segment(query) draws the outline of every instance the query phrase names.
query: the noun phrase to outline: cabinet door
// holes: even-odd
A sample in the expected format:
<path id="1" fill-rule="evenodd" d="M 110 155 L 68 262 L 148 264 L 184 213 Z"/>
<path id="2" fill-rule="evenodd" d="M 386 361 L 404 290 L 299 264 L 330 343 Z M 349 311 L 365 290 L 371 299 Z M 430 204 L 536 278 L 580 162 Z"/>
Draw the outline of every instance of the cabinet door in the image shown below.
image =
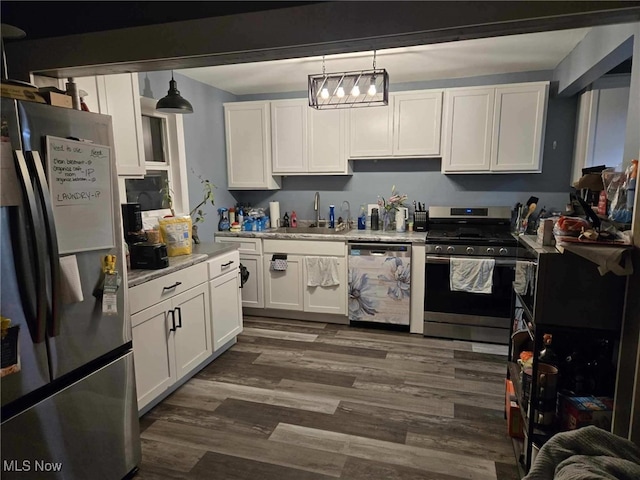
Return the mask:
<path id="1" fill-rule="evenodd" d="M 211 313 L 213 337 L 213 349 L 215 351 L 242 332 L 243 325 L 242 320 L 242 313 L 241 294 L 239 277 L 239 273 L 236 268 L 235 270 L 219 277 L 209 282 L 211 301 Z"/>
<path id="2" fill-rule="evenodd" d="M 136 73 L 118 74 L 104 76 L 105 98 L 104 107 L 101 99 L 100 104 L 100 112 L 112 116 L 115 154 L 118 175 L 144 175 L 145 171 L 144 156 L 144 148 L 138 77 Z"/>
<path id="3" fill-rule="evenodd" d="M 392 155 L 393 139 L 393 98 L 390 97 L 388 106 L 383 106 L 349 109 L 350 137 L 350 157 L 388 157 Z"/>
<path id="4" fill-rule="evenodd" d="M 242 307 L 257 308 L 264 308 L 263 281 L 263 269 L 262 256 L 241 256 L 240 259 L 241 264 L 246 267 L 249 273 L 249 277 L 247 281 L 243 286 L 241 290 L 242 302 Z"/>
<path id="5" fill-rule="evenodd" d="M 440 156 L 441 123 L 443 90 L 431 90 L 429 91 L 393 95 L 394 112 L 393 123 L 394 127 L 393 144 L 393 154 L 400 156 Z"/>
<path id="6" fill-rule="evenodd" d="M 173 344 L 173 333 L 169 331 L 171 327 L 168 313 L 171 309 L 171 300 L 166 300 L 131 316 L 134 359 L 137 394 L 138 408 L 140 410 L 174 384 L 176 380 L 175 359 Z"/>
<path id="7" fill-rule="evenodd" d="M 309 152 L 308 156 L 310 173 L 328 172 L 333 173 L 348 173 L 347 139 L 348 134 L 347 127 L 347 110 L 317 110 L 313 108 L 307 108 Z"/>
<path id="8" fill-rule="evenodd" d="M 265 308 L 268 308 L 303 311 L 302 280 L 302 257 L 294 255 L 288 255 L 287 264 L 287 270 L 283 271 L 274 271 L 270 269 L 271 254 L 266 254 L 263 261 L 264 271 Z"/>
<path id="9" fill-rule="evenodd" d="M 453 172 L 474 172 L 490 170 L 491 144 L 493 129 L 494 101 L 495 88 L 475 89 L 452 89 L 445 92 L 445 108 L 443 134 L 442 171 L 446 173 Z"/>
<path id="10" fill-rule="evenodd" d="M 178 381 L 213 353 L 212 348 L 210 326 L 210 304 L 208 287 L 207 283 L 204 283 L 172 298 L 172 303 L 175 314 L 176 329 L 174 338 L 175 342 L 176 374 Z"/>
<path id="11" fill-rule="evenodd" d="M 339 285 L 330 287 L 323 287 L 319 286 L 313 287 L 307 286 L 308 273 L 305 263 L 303 267 L 304 311 L 311 312 L 346 315 L 347 283 L 347 263 L 346 258 L 340 258 L 338 267 Z"/>
<path id="12" fill-rule="evenodd" d="M 82 90 L 88 94 L 83 97 L 85 103 L 91 113 L 102 113 L 106 114 L 106 97 L 104 77 L 102 76 L 92 76 L 90 77 L 77 77 L 73 79 L 77 85 L 79 90 Z"/>
<path id="13" fill-rule="evenodd" d="M 515 171 L 541 172 L 545 120 L 548 91 L 548 82 L 529 85 L 496 88 L 493 133 L 491 156 L 491 170 L 504 172 Z"/>
<path id="14" fill-rule="evenodd" d="M 271 149 L 270 112 L 269 102 L 242 102 L 224 105 L 225 115 L 225 132 L 227 155 L 228 185 L 230 189 L 263 189 L 278 188 L 271 174 Z"/>
<path id="15" fill-rule="evenodd" d="M 273 173 L 306 173 L 308 168 L 307 127 L 307 113 L 308 105 L 307 100 L 296 100 L 271 101 L 272 156 Z"/>

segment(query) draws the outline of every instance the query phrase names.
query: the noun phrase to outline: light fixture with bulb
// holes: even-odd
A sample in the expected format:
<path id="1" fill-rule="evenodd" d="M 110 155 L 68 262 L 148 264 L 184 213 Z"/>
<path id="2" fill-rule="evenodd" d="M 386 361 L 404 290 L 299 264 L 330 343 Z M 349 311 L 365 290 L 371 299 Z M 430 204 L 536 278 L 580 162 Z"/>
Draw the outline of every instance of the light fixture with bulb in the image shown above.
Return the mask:
<path id="1" fill-rule="evenodd" d="M 373 63 L 373 69 L 343 72 L 339 73 L 326 73 L 325 66 L 325 56 L 322 57 L 322 74 L 308 76 L 308 94 L 309 106 L 318 109 L 348 108 L 355 107 L 388 105 L 389 74 L 383 69 L 376 69 L 376 53 L 374 50 Z"/>
<path id="2" fill-rule="evenodd" d="M 177 82 L 173 79 L 173 70 L 171 73 L 171 79 L 169 83 L 169 89 L 166 96 L 159 100 L 156 105 L 156 110 L 163 113 L 184 114 L 188 114 L 193 113 L 193 108 L 189 101 L 183 98 L 177 88 Z"/>

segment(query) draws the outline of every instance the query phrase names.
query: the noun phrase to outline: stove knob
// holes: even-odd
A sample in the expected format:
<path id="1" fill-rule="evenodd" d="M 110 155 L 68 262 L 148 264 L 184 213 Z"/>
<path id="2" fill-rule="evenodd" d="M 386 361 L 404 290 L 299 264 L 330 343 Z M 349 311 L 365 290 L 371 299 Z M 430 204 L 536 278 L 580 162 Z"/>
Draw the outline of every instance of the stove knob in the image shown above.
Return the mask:
<path id="1" fill-rule="evenodd" d="M 453 253 L 455 252 L 455 248 L 453 246 L 449 246 L 448 248 L 447 246 L 447 253 Z"/>
<path id="2" fill-rule="evenodd" d="M 486 251 L 487 254 L 490 255 L 494 255 L 495 253 L 495 249 L 492 247 L 488 247 Z"/>
<path id="3" fill-rule="evenodd" d="M 499 251 L 500 255 L 507 255 L 508 251 L 506 248 L 502 247 Z"/>
<path id="4" fill-rule="evenodd" d="M 436 246 L 435 247 L 434 249 L 435 253 L 442 253 L 442 246 L 438 246 L 440 245 Z"/>
<path id="5" fill-rule="evenodd" d="M 466 249 L 466 253 L 470 255 L 472 255 L 475 251 L 476 250 L 472 247 L 467 247 Z"/>

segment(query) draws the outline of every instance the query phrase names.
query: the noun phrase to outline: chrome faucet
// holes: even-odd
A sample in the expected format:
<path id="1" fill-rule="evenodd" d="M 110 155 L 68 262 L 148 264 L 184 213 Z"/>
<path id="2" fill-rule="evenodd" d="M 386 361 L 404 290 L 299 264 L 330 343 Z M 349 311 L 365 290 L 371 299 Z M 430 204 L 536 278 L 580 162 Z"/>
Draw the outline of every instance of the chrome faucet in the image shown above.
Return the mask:
<path id="1" fill-rule="evenodd" d="M 318 227 L 320 226 L 320 199 L 319 192 L 316 192 L 314 198 L 314 210 L 316 213 L 316 221 L 315 226 Z"/>
<path id="2" fill-rule="evenodd" d="M 344 200 L 346 201 L 343 201 L 341 207 L 341 211 L 344 211 L 344 208 L 343 208 L 346 203 L 347 207 L 347 214 L 345 222 L 346 226 L 346 228 L 350 229 L 352 227 L 351 223 L 352 221 L 351 216 L 350 205 L 349 201 Z"/>

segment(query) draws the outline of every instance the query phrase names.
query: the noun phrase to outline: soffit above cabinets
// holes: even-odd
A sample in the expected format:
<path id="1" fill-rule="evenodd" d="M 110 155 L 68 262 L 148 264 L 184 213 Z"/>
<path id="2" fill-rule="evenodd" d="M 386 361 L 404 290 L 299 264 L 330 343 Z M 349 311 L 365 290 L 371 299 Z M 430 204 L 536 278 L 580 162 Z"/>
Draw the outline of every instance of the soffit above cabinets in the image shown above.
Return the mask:
<path id="1" fill-rule="evenodd" d="M 553 70 L 566 55 L 570 53 L 588 32 L 588 28 L 575 29 L 487 38 L 381 50 L 377 52 L 377 67 L 388 69 L 392 84 L 531 71 Z M 322 57 L 306 57 L 283 60 L 226 65 L 179 70 L 181 74 L 237 95 L 257 94 L 306 91 L 307 85 L 307 75 L 320 73 L 322 69 Z M 327 73 L 372 68 L 373 51 L 364 51 L 345 54 L 327 56 L 325 60 Z"/>

